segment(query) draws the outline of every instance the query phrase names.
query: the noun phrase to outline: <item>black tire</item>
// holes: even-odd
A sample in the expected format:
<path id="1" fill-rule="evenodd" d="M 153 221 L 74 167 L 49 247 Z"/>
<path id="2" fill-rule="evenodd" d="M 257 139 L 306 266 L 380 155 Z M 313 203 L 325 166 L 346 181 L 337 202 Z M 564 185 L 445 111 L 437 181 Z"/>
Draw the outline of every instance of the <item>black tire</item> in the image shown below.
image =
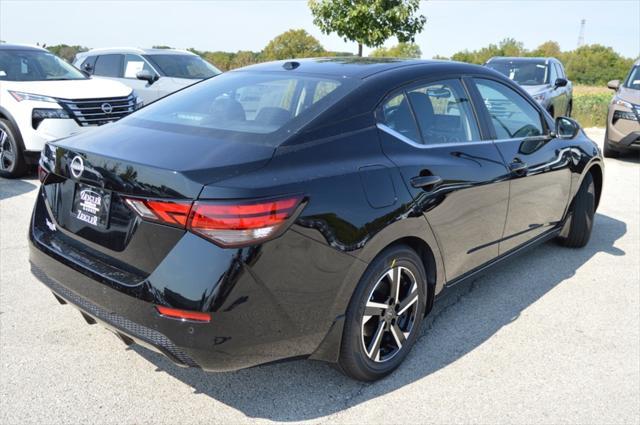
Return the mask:
<path id="1" fill-rule="evenodd" d="M 618 158 L 620 155 L 620 151 L 617 150 L 613 148 L 610 144 L 608 137 L 608 132 L 605 132 L 604 143 L 603 153 L 604 157 L 609 158 Z"/>
<path id="2" fill-rule="evenodd" d="M 554 107 L 552 106 L 551 105 L 548 109 L 548 113 L 549 113 L 551 117 L 555 119 L 556 118 L 554 112 Z"/>
<path id="3" fill-rule="evenodd" d="M 575 198 L 571 208 L 566 222 L 561 234 L 558 238 L 560 244 L 567 247 L 578 248 L 584 247 L 588 242 L 592 232 L 595 209 L 595 185 L 591 173 L 587 173 Z"/>
<path id="4" fill-rule="evenodd" d="M 571 100 L 568 104 L 565 117 L 571 117 L 572 109 L 572 102 Z"/>
<path id="5" fill-rule="evenodd" d="M 0 176 L 7 178 L 15 178 L 23 176 L 28 171 L 28 167 L 25 160 L 22 150 L 19 145 L 16 138 L 16 133 L 9 121 L 0 118 Z"/>
<path id="6" fill-rule="evenodd" d="M 427 290 L 426 275 L 422 261 L 415 251 L 404 245 L 396 245 L 386 249 L 377 256 L 363 275 L 353 295 L 347 310 L 338 366 L 347 376 L 360 381 L 374 381 L 382 378 L 397 368 L 408 354 L 421 332 L 421 326 L 425 313 Z M 396 299 L 383 301 L 386 289 L 393 291 L 393 280 L 399 282 Z M 388 305 L 385 309 L 373 305 Z M 370 349 L 365 348 L 368 339 Z"/>

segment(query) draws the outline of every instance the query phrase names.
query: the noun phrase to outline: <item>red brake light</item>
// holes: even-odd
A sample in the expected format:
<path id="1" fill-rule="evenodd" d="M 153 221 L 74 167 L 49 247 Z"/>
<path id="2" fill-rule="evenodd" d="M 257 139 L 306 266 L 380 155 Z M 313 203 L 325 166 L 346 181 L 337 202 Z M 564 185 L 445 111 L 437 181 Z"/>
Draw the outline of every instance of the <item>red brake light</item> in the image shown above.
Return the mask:
<path id="1" fill-rule="evenodd" d="M 125 201 L 131 208 L 143 218 L 153 221 L 159 222 L 177 227 L 185 228 L 191 207 L 191 202 L 170 201 L 148 200 L 130 198 L 126 198 Z"/>
<path id="2" fill-rule="evenodd" d="M 234 204 L 199 201 L 195 202 L 191 211 L 188 227 L 189 230 L 223 246 L 239 246 L 257 242 L 274 236 L 280 231 L 287 220 L 292 217 L 302 198 L 298 196 L 282 199 L 268 200 Z"/>
<path id="3" fill-rule="evenodd" d="M 176 319 L 195 321 L 203 322 L 208 323 L 211 319 L 211 315 L 208 313 L 176 309 L 162 306 L 155 306 L 158 313 L 164 316 Z"/>

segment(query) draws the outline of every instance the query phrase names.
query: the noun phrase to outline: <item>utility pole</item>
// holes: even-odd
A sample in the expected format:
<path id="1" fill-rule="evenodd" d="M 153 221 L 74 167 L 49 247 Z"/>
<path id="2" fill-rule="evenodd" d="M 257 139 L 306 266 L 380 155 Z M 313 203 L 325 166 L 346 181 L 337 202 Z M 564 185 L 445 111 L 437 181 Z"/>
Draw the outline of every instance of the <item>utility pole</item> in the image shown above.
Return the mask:
<path id="1" fill-rule="evenodd" d="M 585 40 L 584 39 L 585 27 L 586 23 L 586 19 L 582 19 L 581 22 L 578 40 L 577 45 L 578 48 L 584 45 Z"/>

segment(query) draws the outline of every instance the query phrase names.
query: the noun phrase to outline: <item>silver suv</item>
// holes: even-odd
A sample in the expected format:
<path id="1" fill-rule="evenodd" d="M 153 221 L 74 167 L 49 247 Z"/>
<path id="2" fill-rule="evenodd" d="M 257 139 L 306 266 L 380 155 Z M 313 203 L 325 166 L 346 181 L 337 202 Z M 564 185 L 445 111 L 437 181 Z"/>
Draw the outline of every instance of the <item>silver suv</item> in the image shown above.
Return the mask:
<path id="1" fill-rule="evenodd" d="M 147 104 L 194 83 L 221 73 L 216 67 L 205 61 L 197 55 L 187 51 L 166 49 L 110 48 L 92 50 L 78 54 L 73 63 L 78 68 L 88 74 L 96 77 L 113 79 L 123 83 L 134 89 L 143 102 Z"/>

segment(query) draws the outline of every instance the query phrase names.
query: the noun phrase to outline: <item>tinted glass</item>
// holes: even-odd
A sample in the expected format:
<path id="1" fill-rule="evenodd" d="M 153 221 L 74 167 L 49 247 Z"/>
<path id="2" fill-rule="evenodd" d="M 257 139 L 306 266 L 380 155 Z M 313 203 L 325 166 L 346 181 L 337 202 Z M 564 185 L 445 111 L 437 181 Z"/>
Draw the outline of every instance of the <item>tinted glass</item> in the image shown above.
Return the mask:
<path id="1" fill-rule="evenodd" d="M 220 71 L 212 65 L 202 59 L 198 56 L 192 55 L 186 55 L 169 54 L 165 55 L 159 54 L 145 56 L 154 66 L 158 68 L 160 72 L 166 76 L 177 78 L 194 79 L 205 79 L 220 74 Z"/>
<path id="2" fill-rule="evenodd" d="M 135 55 L 127 54 L 125 55 L 124 72 L 124 78 L 130 78 L 135 79 L 136 75 L 139 71 L 146 70 L 154 74 L 155 73 L 149 64 L 139 55 Z"/>
<path id="3" fill-rule="evenodd" d="M 382 111 L 382 123 L 404 136 L 417 143 L 422 143 L 415 120 L 414 120 L 410 105 L 404 93 L 396 95 L 383 104 Z"/>
<path id="4" fill-rule="evenodd" d="M 456 79 L 433 83 L 408 91 L 407 95 L 413 108 L 424 143 L 429 144 L 466 142 L 480 139 L 479 132 L 468 97 L 461 83 Z"/>
<path id="5" fill-rule="evenodd" d="M 557 73 L 560 79 L 561 78 L 566 78 L 563 67 L 560 64 L 556 63 L 555 65 L 557 69 Z"/>
<path id="6" fill-rule="evenodd" d="M 342 98 L 357 84 L 355 80 L 345 79 L 335 80 L 325 77 L 304 76 L 299 74 L 275 73 L 231 72 L 195 85 L 152 104 L 133 114 L 132 118 L 145 121 L 147 125 L 156 123 L 158 128 L 189 128 L 198 133 L 211 132 L 215 135 L 238 140 L 258 141 L 267 144 L 277 144 L 283 141 L 286 136 L 298 130 L 312 119 Z"/>
<path id="7" fill-rule="evenodd" d="M 56 56 L 50 53 L 43 51 L 4 50 L 0 52 L 0 80 L 13 81 L 35 81 L 58 80 L 78 80 L 87 78 L 80 71 Z"/>
<path id="8" fill-rule="evenodd" d="M 634 66 L 631 71 L 624 85 L 625 87 L 633 89 L 640 90 L 640 66 Z"/>
<path id="9" fill-rule="evenodd" d="M 93 74 L 95 64 L 97 57 L 98 56 L 89 56 L 84 59 L 84 60 L 80 66 L 81 69 L 91 74 Z"/>
<path id="10" fill-rule="evenodd" d="M 517 61 L 519 60 L 504 61 L 503 60 L 490 62 L 485 65 L 501 73 L 521 85 L 541 85 L 549 82 L 548 75 L 548 66 L 542 61 L 538 62 L 534 61 Z"/>
<path id="11" fill-rule="evenodd" d="M 123 55 L 115 54 L 108 55 L 100 55 L 97 59 L 94 68 L 94 75 L 110 77 L 114 77 L 116 78 L 121 77 L 122 59 Z"/>
<path id="12" fill-rule="evenodd" d="M 539 113 L 528 101 L 519 94 L 510 88 L 504 85 L 491 80 L 481 79 L 475 79 L 476 84 L 482 98 L 490 116 L 498 139 L 503 139 L 520 138 L 532 136 L 543 135 L 543 130 L 541 120 Z"/>

